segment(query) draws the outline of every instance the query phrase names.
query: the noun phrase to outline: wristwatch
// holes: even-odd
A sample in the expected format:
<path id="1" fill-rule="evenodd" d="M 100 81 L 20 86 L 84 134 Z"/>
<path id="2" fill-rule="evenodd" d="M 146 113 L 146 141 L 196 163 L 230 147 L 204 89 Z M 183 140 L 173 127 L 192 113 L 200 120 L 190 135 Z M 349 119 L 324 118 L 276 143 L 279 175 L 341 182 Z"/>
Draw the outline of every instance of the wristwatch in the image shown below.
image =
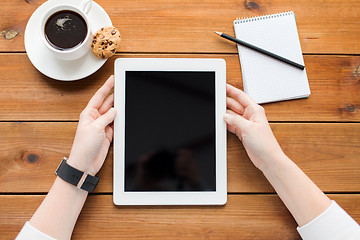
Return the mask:
<path id="1" fill-rule="evenodd" d="M 65 181 L 79 188 L 89 192 L 93 192 L 95 189 L 100 179 L 98 176 L 92 176 L 85 172 L 83 172 L 71 166 L 67 163 L 67 157 L 64 157 L 61 162 L 60 164 L 55 172 L 56 175 Z"/>

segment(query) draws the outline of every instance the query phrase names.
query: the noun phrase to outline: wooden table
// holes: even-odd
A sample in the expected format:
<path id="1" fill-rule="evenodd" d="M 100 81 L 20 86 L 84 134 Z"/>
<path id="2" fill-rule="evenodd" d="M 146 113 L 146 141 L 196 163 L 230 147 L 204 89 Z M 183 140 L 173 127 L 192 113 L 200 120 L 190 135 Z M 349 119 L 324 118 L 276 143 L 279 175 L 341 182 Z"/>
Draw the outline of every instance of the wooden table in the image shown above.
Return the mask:
<path id="1" fill-rule="evenodd" d="M 0 232 L 1 239 L 13 239 L 38 207 L 55 179 L 54 172 L 62 157 L 69 154 L 79 115 L 89 99 L 113 71 L 114 58 L 158 57 L 224 58 L 227 63 L 227 82 L 242 89 L 242 80 L 239 61 L 235 45 L 214 35 L 211 31 L 216 30 L 233 34 L 232 21 L 237 17 L 246 17 L 292 10 L 296 13 L 297 25 L 312 95 L 307 99 L 281 102 L 264 105 L 271 126 L 283 149 L 330 198 L 336 200 L 356 221 L 360 222 L 360 16 L 360 1 L 356 0 L 305 0 L 301 1 L 295 0 L 141 0 L 101 0 L 97 1 L 109 14 L 115 26 L 119 28 L 123 37 L 120 52 L 112 58 L 96 73 L 81 81 L 69 82 L 55 81 L 44 76 L 33 67 L 26 55 L 23 42 L 25 26 L 30 16 L 44 0 L 1 0 L 0 5 Z M 297 225 L 264 177 L 250 162 L 239 140 L 229 133 L 228 140 L 228 203 L 224 206 L 197 206 L 115 207 L 112 202 L 112 148 L 100 173 L 101 181 L 95 193 L 90 195 L 75 228 L 73 239 L 301 239 L 295 229 Z"/>

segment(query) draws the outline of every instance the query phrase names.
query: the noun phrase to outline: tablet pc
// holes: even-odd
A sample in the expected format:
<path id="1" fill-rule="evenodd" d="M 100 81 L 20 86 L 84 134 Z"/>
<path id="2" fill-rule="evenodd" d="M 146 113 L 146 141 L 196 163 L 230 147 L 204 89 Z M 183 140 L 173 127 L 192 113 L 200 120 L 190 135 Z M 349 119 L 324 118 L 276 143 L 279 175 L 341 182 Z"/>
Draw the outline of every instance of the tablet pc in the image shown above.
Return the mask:
<path id="1" fill-rule="evenodd" d="M 226 62 L 222 59 L 135 59 L 116 59 L 115 64 L 115 85 L 114 90 L 115 98 L 114 106 L 117 111 L 117 115 L 114 122 L 114 157 L 113 200 L 116 205 L 221 205 L 226 203 L 227 197 L 226 132 L 226 124 L 223 119 L 226 109 Z"/>

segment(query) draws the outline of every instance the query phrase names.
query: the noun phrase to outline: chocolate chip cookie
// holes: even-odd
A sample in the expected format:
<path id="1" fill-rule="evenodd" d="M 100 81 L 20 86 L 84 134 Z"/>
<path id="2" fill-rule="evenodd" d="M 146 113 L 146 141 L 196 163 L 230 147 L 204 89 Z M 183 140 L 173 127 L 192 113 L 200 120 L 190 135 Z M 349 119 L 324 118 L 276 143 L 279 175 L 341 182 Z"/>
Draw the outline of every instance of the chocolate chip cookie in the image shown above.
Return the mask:
<path id="1" fill-rule="evenodd" d="M 99 30 L 94 34 L 93 39 L 92 46 L 92 50 L 95 56 L 101 59 L 105 59 L 110 57 L 114 55 L 119 47 L 120 46 L 121 38 L 120 33 L 116 28 L 112 26 L 107 26 L 109 27 L 104 27 Z"/>

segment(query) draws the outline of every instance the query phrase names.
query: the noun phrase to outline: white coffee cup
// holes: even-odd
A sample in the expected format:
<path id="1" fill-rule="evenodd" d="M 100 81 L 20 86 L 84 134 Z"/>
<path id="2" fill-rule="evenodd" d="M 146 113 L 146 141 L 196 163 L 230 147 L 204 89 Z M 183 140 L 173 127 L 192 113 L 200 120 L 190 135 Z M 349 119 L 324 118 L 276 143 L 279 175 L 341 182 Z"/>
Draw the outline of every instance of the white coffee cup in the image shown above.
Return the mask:
<path id="1" fill-rule="evenodd" d="M 41 25 L 41 38 L 45 46 L 57 57 L 64 60 L 72 60 L 77 59 L 81 57 L 90 50 L 91 46 L 92 38 L 92 34 L 91 27 L 87 15 L 91 8 L 92 4 L 92 0 L 83 0 L 80 5 L 81 6 L 76 6 L 64 4 L 62 5 L 58 5 L 50 9 L 46 12 L 42 18 Z M 87 26 L 87 31 L 86 36 L 82 43 L 77 46 L 68 49 L 60 50 L 52 46 L 48 41 L 45 35 L 45 26 L 48 19 L 54 14 L 60 11 L 65 11 L 63 10 L 72 11 L 80 15 L 84 20 Z"/>

